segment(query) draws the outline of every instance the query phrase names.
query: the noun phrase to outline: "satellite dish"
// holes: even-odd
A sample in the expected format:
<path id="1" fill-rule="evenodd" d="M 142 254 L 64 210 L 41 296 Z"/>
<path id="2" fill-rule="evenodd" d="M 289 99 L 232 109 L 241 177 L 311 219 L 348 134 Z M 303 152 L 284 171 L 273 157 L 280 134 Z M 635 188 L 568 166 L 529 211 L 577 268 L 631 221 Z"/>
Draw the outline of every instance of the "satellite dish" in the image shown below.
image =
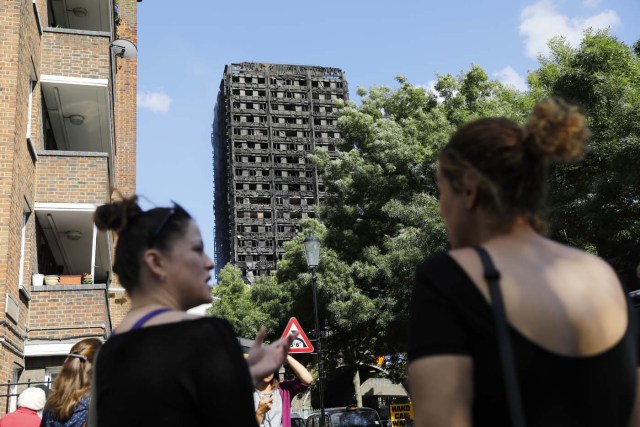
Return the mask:
<path id="1" fill-rule="evenodd" d="M 117 39 L 112 42 L 110 46 L 115 55 L 120 57 L 124 59 L 129 59 L 137 57 L 137 49 L 135 45 L 131 41 L 124 39 Z"/>

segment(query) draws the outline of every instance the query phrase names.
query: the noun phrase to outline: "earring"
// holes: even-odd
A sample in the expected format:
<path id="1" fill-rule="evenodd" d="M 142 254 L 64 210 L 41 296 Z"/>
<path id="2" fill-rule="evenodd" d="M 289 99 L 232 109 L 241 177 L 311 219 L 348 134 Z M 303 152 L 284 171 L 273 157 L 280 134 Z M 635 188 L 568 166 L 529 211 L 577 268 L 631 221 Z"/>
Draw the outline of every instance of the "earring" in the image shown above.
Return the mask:
<path id="1" fill-rule="evenodd" d="M 159 277 L 159 279 L 162 283 L 163 282 L 166 280 L 166 276 L 163 274 L 162 273 Z"/>

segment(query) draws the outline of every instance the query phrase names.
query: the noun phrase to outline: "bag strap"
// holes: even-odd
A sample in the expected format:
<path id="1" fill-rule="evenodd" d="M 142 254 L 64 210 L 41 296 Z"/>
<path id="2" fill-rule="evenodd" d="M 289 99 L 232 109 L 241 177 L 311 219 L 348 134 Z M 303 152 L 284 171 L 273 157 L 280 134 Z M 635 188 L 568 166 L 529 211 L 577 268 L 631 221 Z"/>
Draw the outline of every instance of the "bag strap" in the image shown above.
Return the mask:
<path id="1" fill-rule="evenodd" d="M 510 338 L 507 327 L 507 323 L 505 310 L 499 283 L 500 279 L 500 273 L 495 267 L 489 254 L 483 247 L 477 246 L 473 248 L 478 254 L 483 265 L 485 279 L 489 285 L 490 297 L 493 308 L 494 319 L 505 384 L 506 394 L 510 412 L 511 424 L 514 427 L 524 427 L 525 425 L 522 404 L 513 354 Z"/>

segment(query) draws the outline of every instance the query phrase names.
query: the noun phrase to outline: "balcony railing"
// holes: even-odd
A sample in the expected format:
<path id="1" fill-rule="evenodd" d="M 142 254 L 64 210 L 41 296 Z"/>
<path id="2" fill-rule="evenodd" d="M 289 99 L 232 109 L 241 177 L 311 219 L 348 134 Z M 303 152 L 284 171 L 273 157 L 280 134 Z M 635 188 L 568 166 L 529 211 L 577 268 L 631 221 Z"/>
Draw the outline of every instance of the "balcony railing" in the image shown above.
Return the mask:
<path id="1" fill-rule="evenodd" d="M 107 153 L 81 152 L 73 152 L 45 150 L 38 152 L 38 159 L 36 171 L 36 202 L 49 203 L 90 203 L 98 205 L 105 203 L 109 200 L 109 189 L 110 181 L 108 163 L 108 157 Z"/>
<path id="2" fill-rule="evenodd" d="M 42 74 L 70 77 L 96 79 L 110 79 L 110 32 L 87 31 L 52 28 L 46 28 L 43 34 L 42 43 Z"/>

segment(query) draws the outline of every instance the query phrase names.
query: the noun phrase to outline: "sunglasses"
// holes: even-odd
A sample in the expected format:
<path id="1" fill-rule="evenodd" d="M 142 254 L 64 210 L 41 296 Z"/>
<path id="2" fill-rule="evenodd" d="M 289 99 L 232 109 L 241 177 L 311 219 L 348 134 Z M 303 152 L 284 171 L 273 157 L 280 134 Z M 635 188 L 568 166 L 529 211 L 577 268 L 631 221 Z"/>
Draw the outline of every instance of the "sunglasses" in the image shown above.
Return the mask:
<path id="1" fill-rule="evenodd" d="M 189 216 L 185 209 L 183 208 L 177 203 L 172 200 L 173 207 L 167 210 L 165 215 L 149 238 L 148 243 L 148 247 L 151 248 L 153 247 L 157 239 L 165 228 L 169 221 L 176 213 L 180 213 L 188 218 Z"/>

